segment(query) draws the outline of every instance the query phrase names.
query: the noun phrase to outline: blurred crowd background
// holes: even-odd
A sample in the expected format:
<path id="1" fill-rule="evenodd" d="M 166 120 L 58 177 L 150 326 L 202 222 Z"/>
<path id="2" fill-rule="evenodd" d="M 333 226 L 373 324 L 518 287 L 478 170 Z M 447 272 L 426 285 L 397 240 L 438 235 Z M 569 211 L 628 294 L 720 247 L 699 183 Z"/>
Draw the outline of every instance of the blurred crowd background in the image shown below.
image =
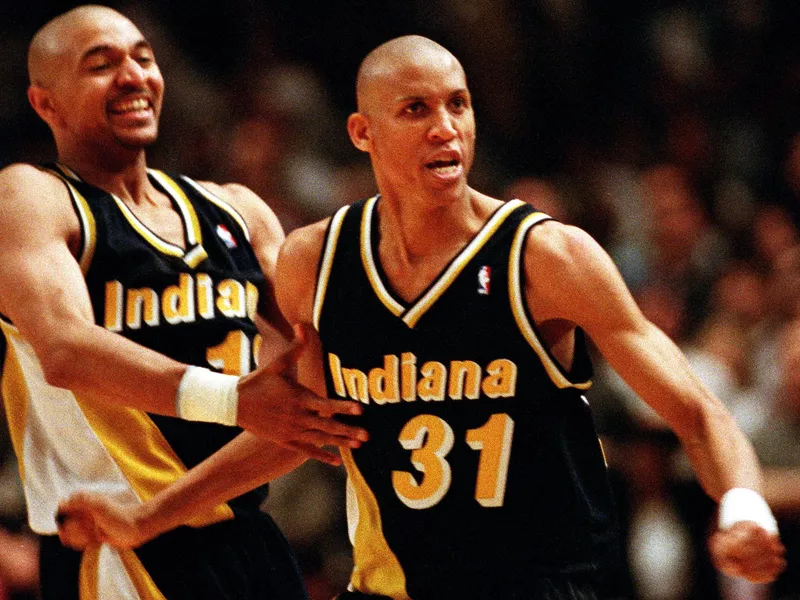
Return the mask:
<path id="1" fill-rule="evenodd" d="M 396 35 L 419 32 L 451 49 L 465 65 L 476 108 L 479 141 L 471 185 L 498 198 L 519 197 L 560 219 L 587 229 L 611 254 L 646 314 L 683 348 L 701 378 L 723 399 L 755 446 L 767 470 L 766 493 L 777 514 L 789 553 L 789 569 L 774 586 L 754 586 L 717 576 L 708 562 L 705 541 L 716 507 L 703 494 L 673 436 L 598 356 L 591 402 L 607 454 L 625 533 L 625 567 L 619 574 L 619 599 L 641 600 L 788 600 L 800 598 L 800 117 L 800 4 L 794 0 L 385 0 L 235 0 L 199 2 L 109 2 L 135 21 L 152 43 L 167 83 L 161 139 L 149 154 L 151 166 L 204 179 L 243 182 L 272 206 L 288 231 L 376 191 L 367 159 L 349 145 L 344 119 L 354 108 L 354 77 L 360 59 L 374 46 Z M 351 563 L 344 519 L 343 472 L 311 462 L 273 485 L 267 505 L 298 551 L 313 600 L 327 599 L 346 584 Z M 0 5 L 0 165 L 54 158 L 49 132 L 27 105 L 25 59 L 28 41 L 39 25 L 78 3 L 4 0 Z M 0 599 L 34 598 L 36 542 L 27 532 L 15 462 L 8 438 L 0 434 Z"/>

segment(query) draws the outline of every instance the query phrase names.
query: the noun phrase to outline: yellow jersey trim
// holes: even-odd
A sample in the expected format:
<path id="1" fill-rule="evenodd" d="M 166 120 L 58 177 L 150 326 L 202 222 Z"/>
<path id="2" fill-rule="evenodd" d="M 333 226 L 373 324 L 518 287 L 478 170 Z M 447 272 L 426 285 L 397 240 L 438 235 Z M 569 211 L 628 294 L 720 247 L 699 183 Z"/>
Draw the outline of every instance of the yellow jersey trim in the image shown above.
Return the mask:
<path id="1" fill-rule="evenodd" d="M 186 468 L 150 417 L 143 411 L 104 402 L 76 399 L 88 423 L 140 499 L 144 502 L 186 473 Z M 200 513 L 196 513 L 186 524 L 197 527 L 233 518 L 233 512 L 227 504 L 221 504 Z"/>
<path id="2" fill-rule="evenodd" d="M 133 550 L 115 550 L 107 546 L 96 545 L 85 549 L 81 560 L 79 572 L 79 593 L 81 600 L 105 600 L 109 594 L 113 594 L 114 598 L 121 597 L 132 600 L 166 600 L 166 598 L 156 585 Z M 118 589 L 121 584 L 125 589 Z M 123 580 L 127 576 L 127 581 Z"/>
<path id="3" fill-rule="evenodd" d="M 526 313 L 524 295 L 522 284 L 523 280 L 521 266 L 522 251 L 528 231 L 536 224 L 549 218 L 545 213 L 536 212 L 527 216 L 521 223 L 515 235 L 510 253 L 508 282 L 511 309 L 520 331 L 538 356 L 553 383 L 560 389 L 573 388 L 584 390 L 592 386 L 591 380 L 578 383 L 571 382 L 564 374 L 561 368 L 544 347 Z"/>
<path id="4" fill-rule="evenodd" d="M 384 595 L 396 600 L 410 600 L 406 588 L 406 578 L 399 561 L 389 546 L 382 532 L 382 523 L 379 506 L 374 494 L 365 481 L 352 456 L 350 449 L 343 449 L 341 455 L 348 474 L 349 482 L 353 487 L 357 503 L 358 515 L 353 536 L 353 550 L 354 566 L 351 578 L 351 584 L 354 589 L 364 593 Z"/>
<path id="5" fill-rule="evenodd" d="M 319 273 L 318 273 L 313 305 L 313 324 L 315 329 L 319 331 L 320 319 L 334 258 L 343 220 L 350 206 L 346 206 L 339 209 L 332 217 L 320 262 Z"/>
<path id="6" fill-rule="evenodd" d="M 362 262 L 366 271 L 367 277 L 375 293 L 379 299 L 393 315 L 399 317 L 405 310 L 403 306 L 394 299 L 385 287 L 379 276 L 374 258 L 371 240 L 372 238 L 372 217 L 375 206 L 377 202 L 378 196 L 376 195 L 368 200 L 365 205 L 363 211 L 361 225 L 361 252 Z"/>
<path id="7" fill-rule="evenodd" d="M 79 260 L 79 265 L 84 276 L 87 274 L 93 258 L 96 247 L 97 237 L 96 222 L 93 214 L 86 200 L 69 181 L 64 180 L 73 198 L 75 208 L 78 215 L 83 233 L 83 244 Z"/>
<path id="8" fill-rule="evenodd" d="M 222 198 L 217 196 L 197 182 L 186 176 L 181 176 L 181 178 L 200 194 L 210 202 L 229 214 L 238 224 L 241 228 L 248 242 L 250 240 L 250 233 L 245 221 L 241 215 L 235 208 Z"/>
<path id="9" fill-rule="evenodd" d="M 5 406 L 8 426 L 13 447 L 17 457 L 22 457 L 30 394 L 29 389 L 16 353 L 16 345 L 10 342 L 12 338 L 19 338 L 20 334 L 16 327 L 0 319 L 0 329 L 7 339 L 5 360 L 0 371 L 0 396 Z M 20 476 L 23 481 L 25 476 L 24 460 L 17 460 Z"/>
<path id="10" fill-rule="evenodd" d="M 509 215 L 520 206 L 524 204 L 521 200 L 511 200 L 500 207 L 484 225 L 478 233 L 466 247 L 460 252 L 434 284 L 414 305 L 404 316 L 403 320 L 410 328 L 414 327 L 422 316 L 453 282 L 477 253 L 486 243 L 502 224 Z"/>
<path id="11" fill-rule="evenodd" d="M 79 221 L 82 237 L 82 246 L 77 260 L 84 276 L 87 274 L 96 248 L 97 236 L 96 221 L 88 203 L 85 198 L 73 185 L 70 180 L 82 181 L 78 175 L 66 166 L 56 163 L 55 168 L 39 167 L 40 169 L 52 174 L 62 180 L 66 185 Z"/>
<path id="12" fill-rule="evenodd" d="M 202 243 L 202 235 L 198 218 L 193 206 L 187 197 L 185 193 L 178 184 L 163 172 L 155 169 L 148 169 L 148 173 L 156 179 L 161 185 L 165 192 L 171 196 L 176 203 L 186 225 L 187 241 L 187 248 L 191 248 Z"/>

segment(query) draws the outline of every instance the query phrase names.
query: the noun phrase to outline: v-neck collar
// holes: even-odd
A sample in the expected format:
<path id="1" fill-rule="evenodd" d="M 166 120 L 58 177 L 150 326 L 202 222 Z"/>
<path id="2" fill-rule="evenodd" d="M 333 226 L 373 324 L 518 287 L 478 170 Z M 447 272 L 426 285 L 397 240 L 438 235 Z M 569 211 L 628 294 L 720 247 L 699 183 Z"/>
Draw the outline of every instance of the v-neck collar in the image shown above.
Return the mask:
<path id="1" fill-rule="evenodd" d="M 196 211 L 184 192 L 177 183 L 161 171 L 153 169 L 147 169 L 148 176 L 156 187 L 168 196 L 181 219 L 185 242 L 185 248 L 165 240 L 155 233 L 137 217 L 133 211 L 115 194 L 109 193 L 122 214 L 134 230 L 150 245 L 163 254 L 180 258 L 193 269 L 208 256 L 202 245 L 202 233 Z M 72 180 L 83 182 L 79 175 L 67 167 L 61 164 L 55 164 L 59 171 Z"/>
<path id="2" fill-rule="evenodd" d="M 512 200 L 501 205 L 486 222 L 472 239 L 442 270 L 414 301 L 406 302 L 393 293 L 386 280 L 386 275 L 377 259 L 377 250 L 373 233 L 376 220 L 376 207 L 379 195 L 368 200 L 365 204 L 361 219 L 360 244 L 362 262 L 368 279 L 377 297 L 392 314 L 399 318 L 410 328 L 414 328 L 420 319 L 449 287 L 466 266 L 486 243 L 510 214 L 525 202 L 518 200 Z"/>

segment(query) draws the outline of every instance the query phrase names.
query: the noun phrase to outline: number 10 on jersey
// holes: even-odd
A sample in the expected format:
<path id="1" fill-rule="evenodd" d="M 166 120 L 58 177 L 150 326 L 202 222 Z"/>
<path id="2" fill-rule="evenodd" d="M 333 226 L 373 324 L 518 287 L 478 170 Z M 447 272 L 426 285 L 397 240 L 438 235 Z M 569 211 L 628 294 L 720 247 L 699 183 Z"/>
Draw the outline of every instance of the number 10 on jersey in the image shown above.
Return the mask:
<path id="1" fill-rule="evenodd" d="M 396 494 L 403 503 L 413 509 L 425 509 L 436 505 L 448 491 L 452 480 L 451 466 L 446 459 L 455 442 L 453 429 L 446 421 L 434 415 L 422 414 L 411 418 L 402 429 L 397 440 L 404 448 L 411 451 L 411 461 L 414 467 L 424 475 L 419 484 L 410 472 L 402 471 L 392 471 L 392 482 Z M 514 421 L 508 414 L 493 414 L 484 425 L 466 432 L 466 443 L 473 449 L 480 452 L 476 477 L 475 500 L 484 507 L 499 507 L 503 505 L 513 435 Z"/>

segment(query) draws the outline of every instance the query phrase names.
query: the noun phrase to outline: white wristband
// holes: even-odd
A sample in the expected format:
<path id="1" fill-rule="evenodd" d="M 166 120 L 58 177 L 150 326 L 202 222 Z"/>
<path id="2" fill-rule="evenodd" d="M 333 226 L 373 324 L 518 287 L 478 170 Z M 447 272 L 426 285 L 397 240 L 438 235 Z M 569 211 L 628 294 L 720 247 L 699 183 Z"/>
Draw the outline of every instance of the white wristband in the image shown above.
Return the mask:
<path id="1" fill-rule="evenodd" d="M 237 424 L 238 402 L 238 390 L 237 385 L 240 377 L 217 373 L 201 367 L 188 366 L 182 378 L 176 396 L 176 413 L 178 417 L 191 421 L 210 422 L 233 426 Z"/>
<path id="2" fill-rule="evenodd" d="M 768 532 L 773 534 L 778 532 L 777 522 L 764 498 L 754 491 L 746 488 L 735 488 L 727 491 L 721 499 L 719 507 L 719 529 L 725 530 L 730 528 L 736 523 L 744 521 L 753 521 Z"/>

